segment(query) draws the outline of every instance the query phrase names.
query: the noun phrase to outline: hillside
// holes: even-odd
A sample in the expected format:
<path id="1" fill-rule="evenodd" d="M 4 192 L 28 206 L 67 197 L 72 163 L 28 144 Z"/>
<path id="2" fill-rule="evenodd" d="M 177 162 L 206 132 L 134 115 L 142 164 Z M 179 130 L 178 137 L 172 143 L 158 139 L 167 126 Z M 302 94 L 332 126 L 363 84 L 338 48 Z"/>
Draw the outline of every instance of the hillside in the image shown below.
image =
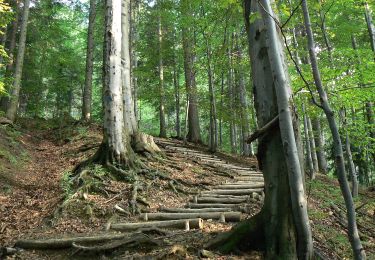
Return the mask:
<path id="1" fill-rule="evenodd" d="M 179 140 L 155 139 L 166 155 L 161 159 L 155 159 L 147 162 L 148 166 L 156 171 L 139 176 L 136 198 L 132 182 L 112 180 L 104 168 L 97 166 L 89 169 L 91 176 L 87 173 L 77 191 L 68 177 L 74 166 L 94 153 L 101 141 L 101 128 L 94 125 L 85 125 L 75 122 L 61 128 L 56 122 L 41 120 L 31 123 L 25 119 L 15 126 L 2 126 L 0 130 L 0 179 L 0 213 L 1 219 L 0 242 L 3 246 L 12 247 L 17 240 L 29 238 L 41 239 L 88 235 L 113 234 L 105 229 L 113 224 L 129 222 L 142 222 L 139 217 L 141 213 L 152 213 L 165 209 L 186 208 L 187 203 L 198 194 L 211 193 L 212 188 L 248 177 L 236 177 L 233 169 L 250 167 L 255 172 L 257 167 L 255 159 L 245 159 L 218 152 L 214 157 L 206 152 L 206 147 L 189 144 L 185 145 Z M 195 259 L 199 257 L 207 257 L 213 259 L 262 259 L 262 254 L 258 252 L 242 252 L 238 251 L 236 255 L 228 256 L 221 255 L 217 252 L 202 251 L 204 245 L 219 233 L 231 229 L 233 222 L 225 223 L 209 219 L 203 221 L 202 229 L 180 230 L 157 229 L 145 231 L 150 243 L 119 247 L 104 254 L 111 259 L 146 259 L 147 255 L 159 259 Z M 309 213 L 313 230 L 314 244 L 324 259 L 351 259 L 351 252 L 343 222 L 343 203 L 337 182 L 330 177 L 319 175 L 316 180 L 307 182 Z M 375 198 L 374 191 L 363 190 L 355 201 L 357 209 L 359 227 L 369 259 L 375 255 Z M 88 254 L 75 249 L 50 250 L 24 250 L 15 254 L 22 259 L 67 259 L 84 257 Z M 262 198 L 256 196 L 244 203 L 239 204 L 235 211 L 241 211 L 241 219 L 251 216 L 258 212 L 261 206 Z M 95 252 L 95 259 L 107 250 Z M 337 206 L 341 212 L 336 212 L 332 205 Z M 204 163 L 213 160 L 214 164 Z M 225 165 L 218 165 L 225 161 Z"/>

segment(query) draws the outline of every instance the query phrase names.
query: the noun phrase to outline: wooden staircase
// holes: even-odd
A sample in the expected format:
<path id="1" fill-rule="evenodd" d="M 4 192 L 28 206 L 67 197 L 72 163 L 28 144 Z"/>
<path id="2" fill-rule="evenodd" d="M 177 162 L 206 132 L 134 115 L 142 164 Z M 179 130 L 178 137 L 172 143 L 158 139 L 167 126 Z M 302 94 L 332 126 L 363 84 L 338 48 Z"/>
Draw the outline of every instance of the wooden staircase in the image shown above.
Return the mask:
<path id="1" fill-rule="evenodd" d="M 183 144 L 182 142 L 163 139 L 156 139 L 155 142 L 163 149 L 167 156 L 177 154 L 189 160 L 194 160 L 216 172 L 224 174 L 231 178 L 230 180 L 215 186 L 211 186 L 206 190 L 201 191 L 190 199 L 186 204 L 184 208 L 159 208 L 157 213 L 143 213 L 139 215 L 140 222 L 128 223 L 119 223 L 111 225 L 111 229 L 121 231 L 127 231 L 136 230 L 140 228 L 152 228 L 181 229 L 185 230 L 196 229 L 202 229 L 205 220 L 216 221 L 223 223 L 232 222 L 238 222 L 245 218 L 249 208 L 253 204 L 263 200 L 264 196 L 264 181 L 262 173 L 257 171 L 252 167 L 236 165 L 207 152 L 196 149 Z"/>

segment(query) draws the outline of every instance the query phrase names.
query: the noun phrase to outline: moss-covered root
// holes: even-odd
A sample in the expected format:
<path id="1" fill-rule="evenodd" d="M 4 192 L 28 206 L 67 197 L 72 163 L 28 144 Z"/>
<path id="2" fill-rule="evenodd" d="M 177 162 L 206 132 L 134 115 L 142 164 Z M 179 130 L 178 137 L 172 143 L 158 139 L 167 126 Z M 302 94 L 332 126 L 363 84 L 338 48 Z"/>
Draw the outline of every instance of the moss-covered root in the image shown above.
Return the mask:
<path id="1" fill-rule="evenodd" d="M 210 249 L 217 250 L 223 253 L 227 253 L 239 250 L 244 251 L 255 250 L 260 251 L 264 251 L 265 249 L 264 224 L 261 212 L 253 217 L 247 220 L 241 222 L 233 227 L 231 231 L 218 235 L 214 240 L 205 246 L 205 248 Z"/>

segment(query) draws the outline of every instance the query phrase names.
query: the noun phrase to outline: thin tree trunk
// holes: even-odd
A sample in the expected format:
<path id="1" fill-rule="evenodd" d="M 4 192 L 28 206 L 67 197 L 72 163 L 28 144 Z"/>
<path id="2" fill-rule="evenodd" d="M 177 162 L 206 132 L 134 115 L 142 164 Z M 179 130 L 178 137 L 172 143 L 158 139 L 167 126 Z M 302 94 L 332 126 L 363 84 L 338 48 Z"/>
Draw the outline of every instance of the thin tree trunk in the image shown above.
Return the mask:
<path id="1" fill-rule="evenodd" d="M 319 171 L 324 174 L 328 173 L 327 172 L 327 163 L 324 148 L 324 144 L 322 135 L 322 131 L 319 118 L 316 117 L 312 119 L 312 126 L 314 133 L 315 140 L 316 146 L 316 153 L 318 161 Z"/>
<path id="2" fill-rule="evenodd" d="M 318 160 L 317 161 L 316 146 L 313 132 L 312 127 L 311 119 L 307 116 L 307 120 L 308 126 L 309 137 L 311 152 L 312 162 L 313 160 L 314 172 L 316 173 L 319 171 Z"/>
<path id="3" fill-rule="evenodd" d="M 320 26 L 325 44 L 327 49 L 331 66 L 333 65 L 333 64 L 332 45 L 328 36 L 326 24 L 326 16 L 323 11 L 322 8 L 322 6 L 320 6 L 319 15 L 320 21 L 321 22 Z M 320 5 L 321 5 L 321 0 L 319 0 Z"/>
<path id="4" fill-rule="evenodd" d="M 308 120 L 304 105 L 303 104 L 304 123 L 305 142 L 306 152 L 307 172 L 311 179 L 314 179 L 315 177 L 314 165 L 313 164 L 310 142 L 310 138 L 308 124 Z"/>
<path id="5" fill-rule="evenodd" d="M 161 14 L 159 13 L 158 20 L 158 40 L 159 46 L 158 44 L 159 52 L 159 111 L 160 127 L 160 131 L 159 136 L 165 138 L 166 138 L 167 134 L 166 129 L 165 106 L 165 98 L 164 79 L 164 75 L 163 54 L 163 36 L 162 27 Z M 160 8 L 159 12 L 160 12 L 162 10 Z"/>
<path id="6" fill-rule="evenodd" d="M 175 95 L 175 105 L 176 119 L 176 123 L 175 127 L 177 138 L 181 138 L 181 134 L 180 105 L 180 87 L 179 83 L 180 81 L 179 66 L 177 62 L 177 51 L 175 47 L 174 49 L 174 56 L 173 75 L 173 79 Z"/>
<path id="7" fill-rule="evenodd" d="M 358 234 L 358 230 L 356 222 L 356 215 L 352 198 L 346 176 L 345 164 L 343 154 L 341 141 L 337 125 L 334 116 L 334 114 L 329 104 L 327 95 L 323 87 L 315 51 L 315 45 L 308 8 L 306 0 L 302 0 L 303 15 L 307 34 L 309 54 L 310 54 L 311 66 L 315 83 L 319 94 L 321 104 L 325 113 L 332 133 L 335 156 L 335 161 L 337 169 L 340 186 L 346 204 L 348 223 L 348 233 L 352 248 L 354 257 L 356 259 L 365 259 L 366 257 L 365 252 L 363 248 Z"/>
<path id="8" fill-rule="evenodd" d="M 355 168 L 355 166 L 353 160 L 350 144 L 350 140 L 348 132 L 346 132 L 346 151 L 348 159 L 349 168 L 349 172 L 351 177 L 352 183 L 352 195 L 353 197 L 357 197 L 358 195 L 358 181 L 357 174 Z"/>
<path id="9" fill-rule="evenodd" d="M 241 67 L 237 72 L 238 78 L 238 96 L 240 103 L 240 112 L 242 132 L 241 141 L 242 149 L 244 157 L 245 156 L 249 156 L 251 155 L 250 146 L 246 141 L 250 133 L 250 119 L 246 89 L 244 77 Z M 238 42 L 239 40 L 237 34 L 236 36 L 236 46 L 237 60 L 237 64 L 242 64 L 242 53 L 241 48 Z"/>
<path id="10" fill-rule="evenodd" d="M 91 115 L 92 93 L 93 66 L 94 40 L 95 19 L 96 17 L 96 0 L 90 0 L 89 23 L 88 28 L 87 41 L 86 62 L 86 66 L 85 81 L 83 94 L 82 115 L 82 119 L 86 121 L 91 121 Z"/>
<path id="11" fill-rule="evenodd" d="M 20 35 L 19 40 L 18 50 L 16 63 L 14 75 L 14 79 L 12 88 L 11 93 L 11 97 L 9 105 L 6 112 L 6 115 L 9 120 L 14 121 L 16 116 L 18 107 L 20 90 L 21 86 L 21 82 L 23 66 L 25 50 L 26 39 L 27 33 L 27 26 L 29 14 L 30 0 L 24 0 L 24 3 L 22 19 Z"/>
<path id="12" fill-rule="evenodd" d="M 138 87 L 138 79 L 135 73 L 136 68 L 137 70 L 138 64 L 138 57 L 136 48 L 138 40 L 139 40 L 139 34 L 137 29 L 138 15 L 140 11 L 140 1 L 138 0 L 134 0 L 136 1 L 131 1 L 130 6 L 130 42 L 131 75 L 132 93 L 132 97 L 134 105 L 134 113 L 135 121 L 138 122 L 138 114 L 137 95 L 138 95 L 137 91 Z M 137 126 L 138 128 L 138 124 L 137 122 Z"/>
<path id="13" fill-rule="evenodd" d="M 233 37 L 232 39 L 232 43 L 230 43 L 227 52 L 229 65 L 228 68 L 228 81 L 227 79 L 228 91 L 229 105 L 230 111 L 234 111 L 234 97 L 233 84 L 234 80 L 233 79 L 233 60 L 232 53 L 233 47 L 232 49 L 233 41 Z M 236 152 L 236 138 L 235 119 L 235 115 L 233 114 L 234 115 L 230 117 L 230 130 L 229 128 L 230 134 L 230 141 L 231 151 L 234 155 Z"/>

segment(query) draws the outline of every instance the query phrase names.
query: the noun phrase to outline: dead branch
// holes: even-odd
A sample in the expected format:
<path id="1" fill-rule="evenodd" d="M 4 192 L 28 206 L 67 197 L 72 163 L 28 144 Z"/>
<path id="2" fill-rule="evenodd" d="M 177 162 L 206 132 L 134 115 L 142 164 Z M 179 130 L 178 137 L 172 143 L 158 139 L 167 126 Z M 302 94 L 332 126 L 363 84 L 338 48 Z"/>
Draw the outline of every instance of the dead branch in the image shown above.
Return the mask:
<path id="1" fill-rule="evenodd" d="M 257 130 L 248 138 L 246 142 L 249 144 L 251 143 L 270 130 L 278 126 L 279 122 L 279 115 L 277 115 L 277 116 L 261 128 Z"/>

